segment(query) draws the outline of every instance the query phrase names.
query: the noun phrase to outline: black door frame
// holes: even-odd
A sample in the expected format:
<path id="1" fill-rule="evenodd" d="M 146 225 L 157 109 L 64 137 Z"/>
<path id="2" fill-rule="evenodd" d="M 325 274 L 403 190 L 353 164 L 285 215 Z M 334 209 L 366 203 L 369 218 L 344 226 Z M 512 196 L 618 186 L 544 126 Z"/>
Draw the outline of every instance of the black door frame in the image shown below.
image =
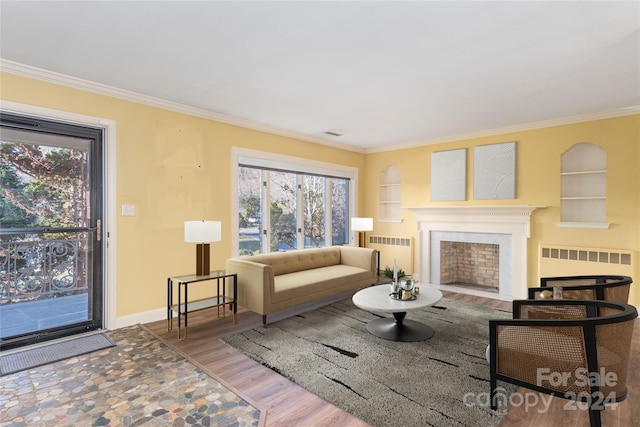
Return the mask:
<path id="1" fill-rule="evenodd" d="M 69 231 L 88 231 L 93 239 L 92 249 L 91 282 L 91 288 L 89 305 L 90 315 L 86 321 L 40 330 L 33 332 L 0 339 L 0 349 L 4 350 L 42 342 L 105 328 L 105 278 L 104 269 L 105 265 L 106 242 L 104 229 L 105 207 L 105 176 L 104 171 L 105 165 L 106 147 L 105 128 L 81 124 L 74 124 L 59 120 L 30 116 L 0 111 L 0 126 L 27 131 L 39 132 L 62 136 L 76 137 L 91 140 L 89 153 L 90 171 L 90 215 L 88 227 L 70 229 Z"/>

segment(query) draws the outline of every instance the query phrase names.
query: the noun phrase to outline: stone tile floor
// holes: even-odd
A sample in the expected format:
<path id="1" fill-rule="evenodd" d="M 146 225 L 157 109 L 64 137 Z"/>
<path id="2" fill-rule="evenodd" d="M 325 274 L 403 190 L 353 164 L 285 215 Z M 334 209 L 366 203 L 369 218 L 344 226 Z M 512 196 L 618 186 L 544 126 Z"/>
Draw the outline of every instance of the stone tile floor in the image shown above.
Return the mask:
<path id="1" fill-rule="evenodd" d="M 0 378 L 0 427 L 37 426 L 216 426 L 258 426 L 260 411 L 199 369 L 182 356 L 137 325 L 107 333 L 117 345 L 111 348 L 9 375 Z"/>

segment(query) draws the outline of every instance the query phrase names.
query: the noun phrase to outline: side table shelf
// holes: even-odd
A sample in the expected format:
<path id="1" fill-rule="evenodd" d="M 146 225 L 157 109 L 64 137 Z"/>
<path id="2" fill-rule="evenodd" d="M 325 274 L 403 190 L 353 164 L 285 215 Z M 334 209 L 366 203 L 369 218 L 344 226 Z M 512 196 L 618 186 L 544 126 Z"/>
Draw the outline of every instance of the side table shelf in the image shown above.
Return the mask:
<path id="1" fill-rule="evenodd" d="M 173 312 L 177 313 L 178 323 L 178 338 L 182 340 L 182 317 L 184 317 L 184 339 L 187 339 L 188 333 L 188 317 L 189 313 L 210 308 L 218 308 L 218 317 L 220 317 L 220 308 L 222 308 L 223 318 L 226 314 L 226 307 L 228 304 L 233 314 L 233 323 L 237 325 L 237 274 L 228 274 L 223 270 L 217 270 L 205 275 L 198 276 L 193 274 L 192 275 L 172 276 L 167 279 L 167 328 L 170 332 L 173 328 Z M 188 297 L 188 289 L 190 284 L 207 281 L 216 280 L 216 287 L 214 296 L 189 301 Z M 226 283 L 227 277 L 233 281 L 232 288 L 233 292 L 232 296 L 227 296 Z M 173 289 L 174 281 L 178 286 L 177 304 L 173 300 Z"/>
<path id="2" fill-rule="evenodd" d="M 224 296 L 213 296 L 215 297 L 201 299 L 197 300 L 193 300 L 188 303 L 189 312 L 193 312 L 205 309 L 217 307 L 219 308 L 224 306 L 228 304 L 231 306 L 234 302 L 233 298 L 228 297 Z M 185 304 L 181 304 L 179 308 L 177 303 L 171 306 L 171 310 L 176 313 L 180 312 L 184 314 L 185 312 Z M 224 318 L 224 312 L 223 315 Z"/>

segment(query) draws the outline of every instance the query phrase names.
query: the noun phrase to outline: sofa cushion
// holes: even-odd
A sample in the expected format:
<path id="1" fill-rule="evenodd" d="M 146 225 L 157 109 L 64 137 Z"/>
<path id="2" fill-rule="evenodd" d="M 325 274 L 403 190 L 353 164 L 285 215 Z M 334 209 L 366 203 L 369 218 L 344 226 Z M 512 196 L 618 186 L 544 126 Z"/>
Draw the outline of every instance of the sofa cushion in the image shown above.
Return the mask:
<path id="1" fill-rule="evenodd" d="M 371 275 L 370 271 L 351 266 L 338 264 L 326 267 L 317 268 L 280 275 L 274 277 L 274 283 L 275 291 L 272 297 L 272 302 L 281 302 L 301 296 L 308 295 L 330 288 L 337 288 L 361 280 L 365 280 Z"/>
<path id="2" fill-rule="evenodd" d="M 264 264 L 271 265 L 275 277 L 276 276 L 317 268 L 340 264 L 341 260 L 340 248 L 336 246 L 330 247 L 307 249 L 285 252 L 280 252 L 262 255 L 258 255 L 251 257 L 251 261 Z"/>

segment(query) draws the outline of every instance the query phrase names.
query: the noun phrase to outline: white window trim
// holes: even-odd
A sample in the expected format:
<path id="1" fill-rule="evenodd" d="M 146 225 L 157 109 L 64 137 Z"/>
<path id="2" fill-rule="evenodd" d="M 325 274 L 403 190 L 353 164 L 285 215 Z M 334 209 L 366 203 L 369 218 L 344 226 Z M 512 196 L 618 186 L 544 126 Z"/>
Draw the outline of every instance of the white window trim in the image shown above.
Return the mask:
<path id="1" fill-rule="evenodd" d="M 236 258 L 239 254 L 239 245 L 238 232 L 239 228 L 238 211 L 238 169 L 240 164 L 258 167 L 280 169 L 303 173 L 325 175 L 349 179 L 349 217 L 357 216 L 356 208 L 357 204 L 358 169 L 353 167 L 272 153 L 238 147 L 232 147 L 231 152 L 231 198 L 232 256 Z M 354 233 L 351 231 L 350 242 L 354 243 Z"/>

